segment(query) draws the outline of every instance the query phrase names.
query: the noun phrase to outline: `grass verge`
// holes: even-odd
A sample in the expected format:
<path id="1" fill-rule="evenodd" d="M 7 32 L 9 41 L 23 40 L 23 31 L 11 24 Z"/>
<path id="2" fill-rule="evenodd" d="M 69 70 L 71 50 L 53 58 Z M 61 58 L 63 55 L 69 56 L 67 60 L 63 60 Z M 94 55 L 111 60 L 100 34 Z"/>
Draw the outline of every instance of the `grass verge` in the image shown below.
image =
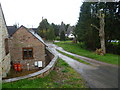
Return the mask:
<path id="1" fill-rule="evenodd" d="M 84 80 L 80 77 L 80 74 L 79 74 L 73 69 L 65 62 L 63 60 L 59 59 L 56 65 L 54 70 L 48 75 L 42 78 L 37 78 L 32 80 L 28 79 L 26 79 L 14 82 L 9 83 L 5 83 L 1 86 L 4 88 L 88 88 L 85 85 L 85 84 Z"/>
<path id="2" fill-rule="evenodd" d="M 80 62 L 85 64 L 90 65 L 90 63 L 88 63 L 76 57 L 65 53 L 59 50 L 57 50 L 58 52 L 64 55 L 76 60 Z"/>
<path id="3" fill-rule="evenodd" d="M 110 54 L 108 53 L 103 56 L 99 55 L 98 55 L 94 52 L 87 50 L 86 50 L 82 48 L 81 47 L 80 43 L 76 44 L 72 43 L 69 41 L 65 42 L 67 41 L 62 41 L 64 42 L 60 42 L 54 43 L 57 45 L 61 47 L 65 50 L 69 52 L 77 54 L 83 56 L 91 58 L 99 61 L 104 62 L 111 64 L 120 65 L 120 63 L 118 63 L 118 61 L 120 57 L 120 55 Z"/>

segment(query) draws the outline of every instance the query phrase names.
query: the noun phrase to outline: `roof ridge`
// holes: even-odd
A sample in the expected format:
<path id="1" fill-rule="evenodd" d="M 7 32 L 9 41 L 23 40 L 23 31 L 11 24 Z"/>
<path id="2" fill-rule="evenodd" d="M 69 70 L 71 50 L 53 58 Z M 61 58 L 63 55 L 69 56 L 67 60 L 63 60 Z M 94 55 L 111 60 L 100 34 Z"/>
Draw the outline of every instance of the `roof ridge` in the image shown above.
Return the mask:
<path id="1" fill-rule="evenodd" d="M 4 15 L 1 3 L 0 2 L 0 7 L 3 19 L 6 27 L 7 27 L 6 21 Z"/>

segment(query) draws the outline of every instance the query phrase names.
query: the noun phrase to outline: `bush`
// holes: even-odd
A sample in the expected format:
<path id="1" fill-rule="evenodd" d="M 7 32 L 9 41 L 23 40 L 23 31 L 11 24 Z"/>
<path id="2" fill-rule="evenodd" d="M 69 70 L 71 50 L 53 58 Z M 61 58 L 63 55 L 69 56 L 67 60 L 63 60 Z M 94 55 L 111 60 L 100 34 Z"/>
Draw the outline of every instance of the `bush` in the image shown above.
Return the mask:
<path id="1" fill-rule="evenodd" d="M 106 49 L 107 53 L 118 54 L 119 56 L 120 52 L 120 43 L 116 44 L 107 43 L 106 45 Z"/>
<path id="2" fill-rule="evenodd" d="M 54 39 L 56 40 L 60 40 L 60 37 L 58 36 Z"/>
<path id="3" fill-rule="evenodd" d="M 100 47 L 100 49 L 96 49 L 95 53 L 96 51 L 96 54 L 100 55 L 104 55 L 103 51 Z"/>

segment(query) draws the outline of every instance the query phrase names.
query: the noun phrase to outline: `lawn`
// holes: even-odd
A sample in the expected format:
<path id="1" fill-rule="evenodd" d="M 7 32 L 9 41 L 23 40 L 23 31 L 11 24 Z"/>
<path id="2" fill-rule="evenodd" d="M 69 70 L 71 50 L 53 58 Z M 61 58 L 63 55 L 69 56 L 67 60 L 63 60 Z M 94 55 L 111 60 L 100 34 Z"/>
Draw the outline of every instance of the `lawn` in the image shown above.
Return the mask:
<path id="1" fill-rule="evenodd" d="M 90 65 L 90 63 L 84 61 L 76 57 L 65 53 L 60 51 L 61 50 L 57 50 L 58 52 L 64 55 L 76 60 L 80 62 L 85 64 Z"/>
<path id="2" fill-rule="evenodd" d="M 70 42 L 72 41 L 69 41 L 65 42 L 67 41 L 64 41 L 55 43 L 57 45 L 61 47 L 65 50 L 69 52 L 77 54 L 83 56 L 98 60 L 99 61 L 105 62 L 111 64 L 120 65 L 118 62 L 118 58 L 120 58 L 120 55 L 110 54 L 108 53 L 103 56 L 99 55 L 98 55 L 94 52 L 81 48 L 81 47 L 80 43 L 76 44 Z"/>
<path id="3" fill-rule="evenodd" d="M 16 82 L 6 83 L 5 83 L 2 85 L 4 89 L 5 88 L 86 88 L 85 83 L 85 81 L 81 78 L 80 74 L 79 74 L 66 63 L 63 60 L 59 59 L 56 65 L 54 70 L 47 76 L 43 78 L 37 78 L 32 80 L 28 79 L 21 80 Z"/>

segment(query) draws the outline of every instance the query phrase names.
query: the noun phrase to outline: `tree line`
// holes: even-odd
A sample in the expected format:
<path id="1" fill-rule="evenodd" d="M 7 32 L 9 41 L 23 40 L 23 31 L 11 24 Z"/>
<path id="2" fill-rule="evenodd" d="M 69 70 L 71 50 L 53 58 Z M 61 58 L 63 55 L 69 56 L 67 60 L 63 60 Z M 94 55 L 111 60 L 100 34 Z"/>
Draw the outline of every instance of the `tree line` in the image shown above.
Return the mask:
<path id="1" fill-rule="evenodd" d="M 66 40 L 66 36 L 65 35 L 67 31 L 69 26 L 71 26 L 69 24 L 65 24 L 62 22 L 61 21 L 61 25 L 57 25 L 53 23 L 51 24 L 49 23 L 47 19 L 41 19 L 43 20 L 39 23 L 38 30 L 38 34 L 43 38 L 46 40 L 56 40 L 54 39 L 62 40 Z"/>
<path id="2" fill-rule="evenodd" d="M 119 52 L 120 48 L 120 2 L 83 2 L 83 3 L 80 9 L 79 18 L 77 24 L 76 23 L 74 31 L 73 33 L 76 38 L 77 41 L 79 42 L 83 42 L 86 49 L 92 50 L 96 50 L 96 48 L 101 48 L 100 37 L 100 33 L 98 29 L 102 28 L 101 27 L 100 22 L 101 21 L 100 18 L 96 17 L 100 15 L 99 11 L 101 11 L 101 15 L 105 14 L 104 15 L 104 28 L 105 38 L 104 36 L 105 41 L 106 51 L 110 53 L 120 54 Z M 41 37 L 46 39 L 47 40 L 56 40 L 54 39 L 62 40 L 66 40 L 66 38 L 65 34 L 70 30 L 67 29 L 71 26 L 69 24 L 65 24 L 62 22 L 61 21 L 61 25 L 57 25 L 53 23 L 52 24 L 48 23 L 47 19 L 42 19 L 38 27 L 38 32 Z M 94 28 L 93 26 L 94 24 Z"/>

